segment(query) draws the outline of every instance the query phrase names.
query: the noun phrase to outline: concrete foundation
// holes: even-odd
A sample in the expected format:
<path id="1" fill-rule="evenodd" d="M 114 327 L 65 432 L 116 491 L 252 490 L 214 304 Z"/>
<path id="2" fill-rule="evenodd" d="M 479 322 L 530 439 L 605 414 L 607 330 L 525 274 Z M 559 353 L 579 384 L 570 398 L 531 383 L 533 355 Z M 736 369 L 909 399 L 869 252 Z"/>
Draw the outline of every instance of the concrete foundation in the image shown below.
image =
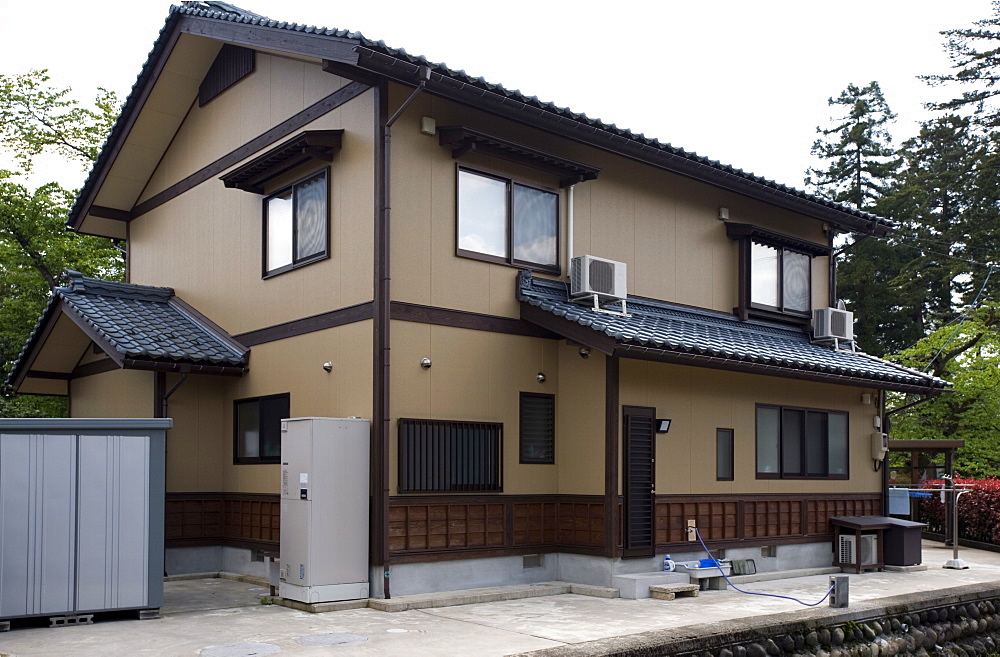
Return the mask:
<path id="1" fill-rule="evenodd" d="M 634 559 L 609 559 L 604 557 L 563 553 L 537 555 L 463 559 L 423 563 L 391 564 L 389 570 L 390 595 L 396 596 L 557 581 L 620 589 L 622 582 L 631 593 L 622 590 L 622 597 L 648 597 L 648 586 L 639 590 L 628 576 L 662 572 L 664 555 Z M 268 563 L 254 559 L 255 550 L 224 546 L 200 546 L 166 549 L 166 571 L 168 575 L 226 572 L 268 578 Z M 830 543 L 825 542 L 777 546 L 775 557 L 763 557 L 760 547 L 726 549 L 723 556 L 728 559 L 753 559 L 758 573 L 830 567 L 833 555 Z M 370 594 L 372 598 L 384 598 L 385 569 L 380 566 L 370 568 Z M 698 560 L 707 556 L 701 548 L 687 552 L 670 552 L 674 562 Z M 677 582 L 682 578 L 667 578 Z"/>

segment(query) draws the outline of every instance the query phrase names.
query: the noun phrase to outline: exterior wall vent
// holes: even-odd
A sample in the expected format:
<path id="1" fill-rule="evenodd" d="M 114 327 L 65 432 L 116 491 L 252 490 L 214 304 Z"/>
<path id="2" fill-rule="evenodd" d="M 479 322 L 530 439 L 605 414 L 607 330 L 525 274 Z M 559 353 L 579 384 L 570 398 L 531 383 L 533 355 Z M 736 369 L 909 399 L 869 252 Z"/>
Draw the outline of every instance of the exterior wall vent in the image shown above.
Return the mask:
<path id="1" fill-rule="evenodd" d="M 587 255 L 572 258 L 571 271 L 571 299 L 589 298 L 596 295 L 601 302 L 618 301 L 626 298 L 627 272 L 625 263 Z"/>

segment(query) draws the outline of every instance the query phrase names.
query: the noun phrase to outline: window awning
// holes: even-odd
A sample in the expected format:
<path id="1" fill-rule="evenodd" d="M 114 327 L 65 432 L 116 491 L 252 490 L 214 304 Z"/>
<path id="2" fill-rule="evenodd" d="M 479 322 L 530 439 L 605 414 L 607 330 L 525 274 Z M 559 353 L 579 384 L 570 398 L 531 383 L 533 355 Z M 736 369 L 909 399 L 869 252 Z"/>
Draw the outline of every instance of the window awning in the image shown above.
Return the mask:
<path id="1" fill-rule="evenodd" d="M 331 162 L 335 152 L 341 148 L 343 130 L 320 130 L 318 131 L 305 131 L 230 172 L 220 178 L 228 188 L 234 188 L 257 194 L 264 194 L 264 184 L 280 175 L 312 160 Z"/>
<path id="2" fill-rule="evenodd" d="M 502 159 L 556 175 L 560 178 L 560 186 L 565 187 L 581 182 L 596 179 L 602 169 L 536 149 L 529 146 L 495 137 L 463 126 L 438 127 L 439 143 L 451 149 L 453 158 L 459 158 L 473 152 Z"/>
<path id="3" fill-rule="evenodd" d="M 536 278 L 524 270 L 518 277 L 517 295 L 523 319 L 569 339 L 609 355 L 886 390 L 935 395 L 948 387 L 946 381 L 861 352 L 842 351 L 811 343 L 807 330 L 763 321 L 740 321 L 731 314 L 630 297 L 627 302 L 629 317 L 596 312 L 592 307 L 570 302 L 566 283 Z"/>

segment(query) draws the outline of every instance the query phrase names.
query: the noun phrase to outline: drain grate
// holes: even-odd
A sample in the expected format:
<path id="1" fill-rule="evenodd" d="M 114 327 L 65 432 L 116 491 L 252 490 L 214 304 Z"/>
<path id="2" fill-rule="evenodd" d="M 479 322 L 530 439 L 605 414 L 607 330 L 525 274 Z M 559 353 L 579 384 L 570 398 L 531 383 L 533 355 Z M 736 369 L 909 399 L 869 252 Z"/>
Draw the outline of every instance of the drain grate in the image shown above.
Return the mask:
<path id="1" fill-rule="evenodd" d="M 199 651 L 200 657 L 257 657 L 274 654 L 280 652 L 281 648 L 275 644 L 265 643 L 237 643 L 233 644 L 205 648 Z"/>
<path id="2" fill-rule="evenodd" d="M 368 640 L 368 636 L 350 633 L 326 633 L 303 636 L 296 639 L 296 643 L 308 646 L 341 646 L 352 645 L 362 643 Z"/>

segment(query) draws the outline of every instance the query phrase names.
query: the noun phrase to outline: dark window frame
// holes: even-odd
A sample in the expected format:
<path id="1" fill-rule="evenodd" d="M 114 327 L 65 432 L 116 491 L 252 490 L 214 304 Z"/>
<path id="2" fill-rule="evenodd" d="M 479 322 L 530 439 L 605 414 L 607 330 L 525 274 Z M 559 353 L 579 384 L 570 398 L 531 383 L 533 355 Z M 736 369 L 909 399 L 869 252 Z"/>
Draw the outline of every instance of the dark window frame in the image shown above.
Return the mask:
<path id="1" fill-rule="evenodd" d="M 400 494 L 442 494 L 503 493 L 503 453 L 504 439 L 502 422 L 459 421 L 410 418 L 400 418 L 397 422 L 397 489 Z M 446 434 L 452 429 L 463 427 L 496 431 L 495 436 L 491 437 L 494 443 L 492 453 L 487 455 L 489 460 L 488 464 L 493 482 L 473 484 L 456 482 L 453 477 L 460 465 L 456 465 L 451 461 L 457 451 L 459 456 L 473 457 L 481 454 L 461 445 L 455 446 L 453 441 L 438 437 L 431 437 L 450 444 L 446 447 L 439 445 L 425 446 L 423 451 L 416 445 L 411 445 L 407 433 L 408 427 L 424 427 Z M 448 461 L 445 473 L 441 468 L 436 473 L 426 471 L 418 472 L 416 463 L 428 455 L 428 448 L 436 458 L 444 457 Z M 417 485 L 422 477 L 425 481 L 443 480 L 440 485 Z"/>
<path id="2" fill-rule="evenodd" d="M 781 233 L 750 224 L 726 222 L 727 235 L 738 243 L 739 251 L 738 274 L 738 304 L 734 311 L 742 320 L 753 318 L 783 322 L 803 326 L 807 326 L 811 318 L 813 306 L 813 271 L 814 258 L 818 256 L 829 257 L 832 252 L 831 247 Z M 752 302 L 752 282 L 751 278 L 752 262 L 751 252 L 753 243 L 779 250 L 777 278 L 779 305 L 773 306 Z M 809 294 L 809 309 L 805 311 L 784 308 L 784 277 L 783 264 L 785 251 L 807 256 L 810 264 L 807 269 Z"/>
<path id="3" fill-rule="evenodd" d="M 279 394 L 266 395 L 233 400 L 233 465 L 262 464 L 273 464 L 280 463 L 280 420 L 285 418 L 277 418 L 279 422 L 277 433 L 279 455 L 275 456 L 266 456 L 248 457 L 240 455 L 240 405 L 254 403 L 258 404 L 258 453 L 264 450 L 263 442 L 265 437 L 263 428 L 265 417 L 262 402 L 273 400 L 284 399 L 290 415 L 290 393 L 277 393 Z"/>
<path id="4" fill-rule="evenodd" d="M 503 175 L 480 169 L 456 164 L 455 177 L 455 249 L 456 256 L 545 273 L 561 275 L 561 242 L 562 196 L 559 189 L 543 185 L 516 177 Z M 459 229 L 460 211 L 461 175 L 462 171 L 506 183 L 506 217 L 505 236 L 507 257 L 502 257 L 463 249 L 459 247 L 460 233 Z M 514 199 L 514 185 L 520 186 L 555 195 L 556 202 L 555 223 L 556 234 L 555 265 L 548 265 L 515 259 L 513 253 Z"/>
<path id="5" fill-rule="evenodd" d="M 314 171 L 296 180 L 265 196 L 262 203 L 262 278 L 267 279 L 298 268 L 329 258 L 331 253 L 331 167 L 327 166 Z M 325 229 L 325 245 L 323 251 L 300 259 L 296 258 L 298 231 L 297 203 L 295 191 L 296 188 L 321 176 L 325 178 L 326 214 L 324 225 Z M 268 271 L 269 222 L 268 209 L 270 200 L 284 194 L 290 190 L 292 191 L 292 263 Z"/>
<path id="6" fill-rule="evenodd" d="M 556 421 L 555 394 L 520 392 L 519 397 L 519 464 L 539 464 L 550 465 L 555 464 L 555 440 L 556 432 L 555 427 Z M 526 457 L 525 452 L 526 443 L 525 436 L 526 421 L 525 416 L 525 399 L 544 399 L 550 403 L 551 421 L 551 426 L 547 428 L 548 457 L 536 458 Z"/>
<path id="7" fill-rule="evenodd" d="M 735 436 L 734 429 L 730 428 L 716 428 L 716 477 L 717 481 L 735 481 Z M 721 446 L 720 439 L 724 432 L 728 432 L 728 458 L 729 470 L 728 475 L 724 474 L 721 470 L 722 461 L 720 460 L 721 452 Z"/>
<path id="8" fill-rule="evenodd" d="M 755 470 L 757 479 L 827 480 L 850 480 L 850 412 L 827 409 L 769 404 L 757 404 L 755 408 Z M 757 430 L 759 410 L 763 408 L 774 409 L 778 412 L 777 462 L 778 472 L 761 472 L 759 458 L 759 446 L 761 438 Z M 825 473 L 809 472 L 809 433 L 807 429 L 809 414 L 819 414 L 825 417 L 825 429 L 822 439 L 826 451 L 823 456 L 825 469 Z M 830 474 L 829 469 L 829 419 L 831 415 L 843 416 L 846 432 L 844 439 L 844 455 L 846 472 Z M 785 421 L 786 413 L 801 413 L 802 421 L 798 447 L 799 457 L 799 471 L 786 473 L 785 468 Z"/>

